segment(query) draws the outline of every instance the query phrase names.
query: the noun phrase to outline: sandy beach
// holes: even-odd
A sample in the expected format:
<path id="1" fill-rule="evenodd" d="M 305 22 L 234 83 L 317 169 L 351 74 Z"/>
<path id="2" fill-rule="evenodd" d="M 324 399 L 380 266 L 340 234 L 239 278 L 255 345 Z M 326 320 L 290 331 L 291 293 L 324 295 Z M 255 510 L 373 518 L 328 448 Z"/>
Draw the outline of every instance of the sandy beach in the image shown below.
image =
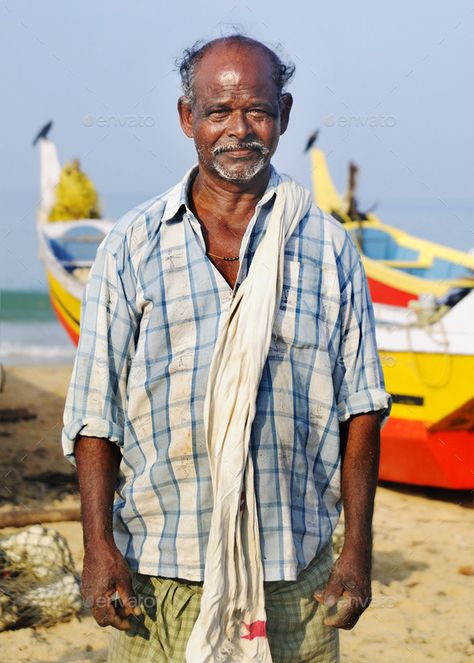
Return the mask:
<path id="1" fill-rule="evenodd" d="M 431 661 L 461 663 L 474 656 L 474 623 L 472 617 L 472 600 L 474 585 L 474 539 L 472 494 L 383 485 L 378 488 L 374 526 L 373 603 L 353 631 L 341 633 L 342 662 L 422 663 Z M 2 424 L 0 464 L 0 513 L 16 509 L 77 505 L 77 488 L 73 468 L 62 456 L 60 437 L 63 404 L 72 366 L 6 367 L 6 384 L 0 398 L 1 408 L 26 408 L 37 415 L 36 419 Z M 108 629 L 100 629 L 85 611 L 80 618 L 48 628 L 28 629 L 0 632 L 0 663 L 12 661 L 38 663 L 46 662 L 67 663 L 98 662 L 106 660 Z M 81 525 L 77 522 L 61 522 L 50 525 L 67 538 L 78 571 L 82 563 L 82 542 Z M 16 530 L 9 528 L 1 531 L 0 535 Z"/>

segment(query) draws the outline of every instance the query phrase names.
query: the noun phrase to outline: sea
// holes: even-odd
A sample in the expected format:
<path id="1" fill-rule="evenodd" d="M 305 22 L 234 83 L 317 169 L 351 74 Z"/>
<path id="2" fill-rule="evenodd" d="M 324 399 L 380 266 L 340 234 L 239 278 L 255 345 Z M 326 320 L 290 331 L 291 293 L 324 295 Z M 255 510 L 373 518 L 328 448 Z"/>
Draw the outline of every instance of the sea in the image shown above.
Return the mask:
<path id="1" fill-rule="evenodd" d="M 0 291 L 0 362 L 5 365 L 38 364 L 68 364 L 74 361 L 75 347 L 57 319 L 50 302 L 48 293 L 44 292 L 19 290 Z"/>
<path id="2" fill-rule="evenodd" d="M 9 217 L 18 219 L 12 227 L 4 213 L 0 218 L 0 235 L 9 240 L 0 244 L 0 364 L 68 364 L 74 361 L 75 347 L 56 317 L 49 300 L 44 270 L 38 256 L 33 212 L 23 219 L 16 214 Z M 465 251 L 473 250 L 474 244 L 474 203 L 470 201 L 435 201 L 427 200 L 383 202 L 376 210 L 376 214 L 385 222 L 419 237 Z M 149 197 L 137 195 L 126 200 L 115 201 L 113 218 L 118 218 L 123 212 Z M 26 210 L 31 203 L 24 198 Z M 30 208 L 34 210 L 34 199 Z M 25 227 L 19 227 L 20 221 Z M 7 198 L 3 196 L 4 205 Z"/>

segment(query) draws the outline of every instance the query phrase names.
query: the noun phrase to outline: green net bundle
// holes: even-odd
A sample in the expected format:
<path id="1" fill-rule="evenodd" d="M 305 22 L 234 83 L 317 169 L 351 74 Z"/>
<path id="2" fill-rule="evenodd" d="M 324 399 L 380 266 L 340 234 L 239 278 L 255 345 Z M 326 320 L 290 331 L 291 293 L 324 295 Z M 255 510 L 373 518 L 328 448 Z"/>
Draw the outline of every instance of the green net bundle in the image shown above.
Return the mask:
<path id="1" fill-rule="evenodd" d="M 0 537 L 0 630 L 30 626 L 49 626 L 60 621 L 64 621 L 79 613 L 82 606 L 78 577 L 75 572 L 73 561 L 66 540 L 57 531 L 36 525 L 11 535 Z"/>
<path id="2" fill-rule="evenodd" d="M 84 219 L 92 219 L 101 218 L 98 196 L 94 186 L 90 180 L 80 167 L 79 161 L 76 159 L 71 162 L 66 163 L 61 172 L 59 182 L 56 188 L 56 201 L 48 216 L 48 221 L 60 221 Z"/>

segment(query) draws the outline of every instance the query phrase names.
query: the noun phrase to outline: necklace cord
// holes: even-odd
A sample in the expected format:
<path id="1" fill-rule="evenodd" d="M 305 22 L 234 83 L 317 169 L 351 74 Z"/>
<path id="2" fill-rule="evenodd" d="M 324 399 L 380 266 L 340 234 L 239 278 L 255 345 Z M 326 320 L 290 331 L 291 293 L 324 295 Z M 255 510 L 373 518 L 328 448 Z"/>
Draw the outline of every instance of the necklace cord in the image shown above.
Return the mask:
<path id="1" fill-rule="evenodd" d="M 226 261 L 235 261 L 239 260 L 240 256 L 230 257 L 219 256 L 210 252 L 207 252 L 207 255 Z"/>

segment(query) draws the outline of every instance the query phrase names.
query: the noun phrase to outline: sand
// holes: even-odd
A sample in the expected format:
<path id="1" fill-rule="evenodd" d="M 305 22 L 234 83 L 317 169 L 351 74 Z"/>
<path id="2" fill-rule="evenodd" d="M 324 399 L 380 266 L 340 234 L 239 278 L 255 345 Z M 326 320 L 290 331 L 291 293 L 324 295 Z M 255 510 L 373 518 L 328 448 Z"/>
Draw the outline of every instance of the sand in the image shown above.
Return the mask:
<path id="1" fill-rule="evenodd" d="M 373 602 L 353 631 L 341 633 L 342 661 L 350 663 L 423 663 L 428 662 L 461 663 L 474 656 L 474 623 L 472 606 L 474 593 L 474 539 L 472 494 L 384 485 L 378 488 L 374 524 L 374 563 Z M 16 508 L 55 506 L 77 504 L 77 489 L 72 466 L 63 458 L 60 443 L 62 408 L 71 370 L 70 366 L 7 367 L 6 389 L 0 395 L 0 408 L 26 407 L 39 414 L 36 420 L 1 425 L 0 430 L 10 435 L 0 437 L 0 512 Z M 105 661 L 109 628 L 101 629 L 85 611 L 79 618 L 47 628 L 29 628 L 0 633 L 0 662 L 35 663 L 49 662 L 74 663 Z M 50 524 L 67 538 L 78 570 L 82 564 L 82 534 L 79 522 Z"/>

